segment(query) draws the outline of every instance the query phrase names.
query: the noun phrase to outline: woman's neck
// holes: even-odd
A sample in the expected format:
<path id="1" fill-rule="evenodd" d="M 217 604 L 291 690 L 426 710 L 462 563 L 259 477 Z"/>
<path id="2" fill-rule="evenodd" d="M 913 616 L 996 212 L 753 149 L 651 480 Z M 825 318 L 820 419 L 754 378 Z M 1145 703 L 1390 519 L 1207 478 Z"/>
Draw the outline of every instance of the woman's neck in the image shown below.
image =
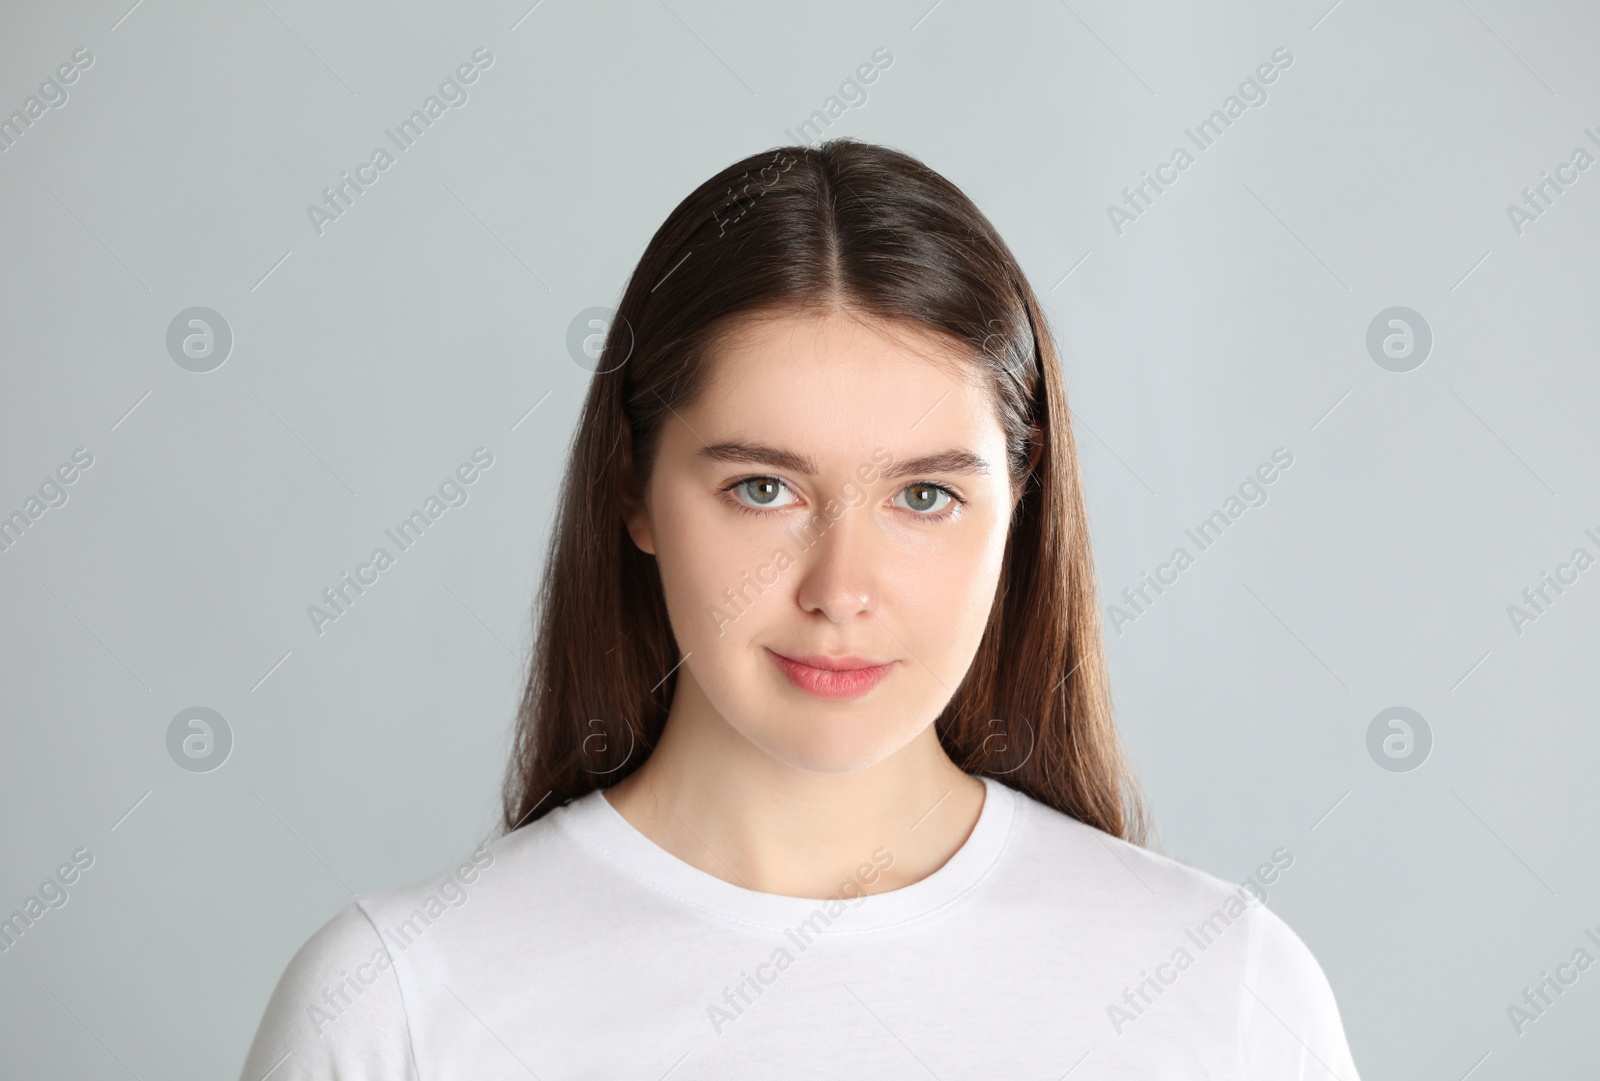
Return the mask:
<path id="1" fill-rule="evenodd" d="M 894 754 L 867 768 L 848 773 L 821 773 L 795 768 L 748 741 L 708 706 L 684 709 L 676 696 L 661 739 L 643 765 L 604 794 L 614 808 L 638 831 L 662 849 L 706 873 L 754 891 L 822 900 L 840 895 L 841 886 L 869 894 L 902 888 L 937 871 L 963 845 L 978 819 L 986 796 L 983 781 L 960 770 L 943 750 L 932 725 Z"/>

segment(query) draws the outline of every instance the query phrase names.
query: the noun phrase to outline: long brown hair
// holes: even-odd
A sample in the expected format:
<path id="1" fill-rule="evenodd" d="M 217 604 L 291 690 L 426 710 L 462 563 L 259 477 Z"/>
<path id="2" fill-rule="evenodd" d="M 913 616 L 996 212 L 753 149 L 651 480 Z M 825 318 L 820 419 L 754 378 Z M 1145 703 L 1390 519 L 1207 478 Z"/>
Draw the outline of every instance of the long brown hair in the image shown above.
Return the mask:
<path id="1" fill-rule="evenodd" d="M 503 795 L 502 828 L 508 833 L 582 794 L 619 782 L 643 762 L 662 734 L 680 663 L 655 558 L 633 545 L 622 512 L 646 487 L 663 422 L 693 401 L 708 377 L 708 360 L 743 318 L 781 311 L 824 312 L 842 309 L 888 323 L 910 324 L 955 338 L 985 368 L 1007 441 L 1013 492 L 1019 492 L 993 608 L 971 667 L 935 724 L 943 748 L 964 772 L 993 777 L 1068 815 L 1135 844 L 1146 841 L 1147 815 L 1114 727 L 1082 487 L 1056 348 L 1039 302 L 1010 250 L 978 208 L 948 180 L 903 152 L 846 138 L 778 149 L 740 160 L 704 182 L 670 213 L 641 256 L 605 338 L 573 443 L 537 606 L 537 633 Z"/>

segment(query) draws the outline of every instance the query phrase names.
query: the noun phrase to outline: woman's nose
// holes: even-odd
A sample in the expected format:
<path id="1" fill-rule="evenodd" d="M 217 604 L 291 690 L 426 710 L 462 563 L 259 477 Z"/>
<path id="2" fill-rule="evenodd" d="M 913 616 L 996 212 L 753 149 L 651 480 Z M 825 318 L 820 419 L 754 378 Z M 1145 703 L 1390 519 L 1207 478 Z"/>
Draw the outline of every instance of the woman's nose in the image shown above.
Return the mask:
<path id="1" fill-rule="evenodd" d="M 872 532 L 859 509 L 846 508 L 835 522 L 822 515 L 815 516 L 808 532 L 816 538 L 801 560 L 802 570 L 796 601 L 806 612 L 819 612 L 835 623 L 844 623 L 873 611 L 877 603 L 877 571 Z"/>

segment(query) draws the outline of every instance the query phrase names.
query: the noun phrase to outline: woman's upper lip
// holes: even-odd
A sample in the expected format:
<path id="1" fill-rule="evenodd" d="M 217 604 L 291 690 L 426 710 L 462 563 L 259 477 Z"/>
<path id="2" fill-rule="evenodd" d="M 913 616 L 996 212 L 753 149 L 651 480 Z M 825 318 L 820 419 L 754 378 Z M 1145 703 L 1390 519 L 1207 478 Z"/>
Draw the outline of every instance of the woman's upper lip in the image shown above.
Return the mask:
<path id="1" fill-rule="evenodd" d="M 876 661 L 855 655 L 844 655 L 832 656 L 818 655 L 782 654 L 775 650 L 769 650 L 778 656 L 802 665 L 828 671 L 852 671 L 883 666 L 891 661 Z"/>

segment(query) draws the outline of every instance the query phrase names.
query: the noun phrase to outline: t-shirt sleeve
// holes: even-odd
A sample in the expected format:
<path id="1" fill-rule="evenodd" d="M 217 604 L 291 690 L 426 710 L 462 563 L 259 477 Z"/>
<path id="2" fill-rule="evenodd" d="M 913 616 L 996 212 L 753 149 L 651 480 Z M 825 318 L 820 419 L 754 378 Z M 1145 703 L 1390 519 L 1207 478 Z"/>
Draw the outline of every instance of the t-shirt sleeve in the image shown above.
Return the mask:
<path id="1" fill-rule="evenodd" d="M 1245 1077 L 1262 1081 L 1359 1081 L 1336 1001 L 1326 975 L 1306 945 L 1280 917 L 1262 904 L 1249 905 L 1249 942 L 1240 1014 L 1240 1043 Z"/>
<path id="2" fill-rule="evenodd" d="M 359 903 L 352 903 L 314 933 L 290 960 L 269 1001 L 246 1058 L 239 1081 L 416 1081 L 409 1030 L 393 961 L 375 927 Z"/>

